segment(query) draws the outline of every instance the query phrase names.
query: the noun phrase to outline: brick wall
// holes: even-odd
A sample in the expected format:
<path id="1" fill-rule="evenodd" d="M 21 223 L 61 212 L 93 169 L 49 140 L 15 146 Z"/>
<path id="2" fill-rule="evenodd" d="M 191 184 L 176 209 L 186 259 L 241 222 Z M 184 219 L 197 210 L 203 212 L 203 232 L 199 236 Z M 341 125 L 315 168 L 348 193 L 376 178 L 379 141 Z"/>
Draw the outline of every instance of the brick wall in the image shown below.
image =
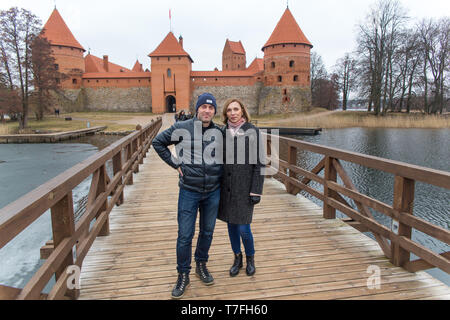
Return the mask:
<path id="1" fill-rule="evenodd" d="M 132 88 L 99 88 L 95 89 L 91 88 L 87 88 L 83 89 L 85 97 L 85 102 L 84 109 L 87 111 L 118 111 L 141 112 L 152 112 L 152 99 L 150 87 L 134 87 Z"/>
<path id="2" fill-rule="evenodd" d="M 218 114 L 222 113 L 223 106 L 228 99 L 235 98 L 241 100 L 248 109 L 251 114 L 257 114 L 258 110 L 258 99 L 261 88 L 262 83 L 257 83 L 256 85 L 250 86 L 200 86 L 195 88 L 192 95 L 191 100 L 190 107 L 193 112 L 195 112 L 195 106 L 199 95 L 203 93 L 208 92 L 214 95 L 216 99 L 218 108 Z"/>

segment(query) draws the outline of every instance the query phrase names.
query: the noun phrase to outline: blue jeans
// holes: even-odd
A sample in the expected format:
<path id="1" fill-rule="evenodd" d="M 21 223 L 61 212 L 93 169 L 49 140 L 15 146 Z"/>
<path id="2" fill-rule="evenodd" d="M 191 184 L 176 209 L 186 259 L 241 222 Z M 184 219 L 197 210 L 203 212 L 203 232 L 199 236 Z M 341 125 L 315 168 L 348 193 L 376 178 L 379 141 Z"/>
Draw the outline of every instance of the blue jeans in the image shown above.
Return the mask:
<path id="1" fill-rule="evenodd" d="M 254 256 L 255 253 L 253 236 L 251 231 L 250 224 L 242 225 L 232 224 L 228 223 L 228 231 L 231 244 L 233 252 L 237 254 L 241 252 L 241 243 L 240 239 L 242 238 L 242 241 L 244 245 L 246 256 Z"/>
<path id="2" fill-rule="evenodd" d="M 209 257 L 208 253 L 211 245 L 217 216 L 220 198 L 220 188 L 212 192 L 206 193 L 195 192 L 180 188 L 178 203 L 178 234 L 176 251 L 177 255 L 177 269 L 179 273 L 189 273 L 191 268 L 192 248 L 192 240 L 194 236 L 198 208 L 200 212 L 200 218 L 199 223 L 200 229 L 195 254 L 195 261 L 200 262 L 207 262 Z"/>

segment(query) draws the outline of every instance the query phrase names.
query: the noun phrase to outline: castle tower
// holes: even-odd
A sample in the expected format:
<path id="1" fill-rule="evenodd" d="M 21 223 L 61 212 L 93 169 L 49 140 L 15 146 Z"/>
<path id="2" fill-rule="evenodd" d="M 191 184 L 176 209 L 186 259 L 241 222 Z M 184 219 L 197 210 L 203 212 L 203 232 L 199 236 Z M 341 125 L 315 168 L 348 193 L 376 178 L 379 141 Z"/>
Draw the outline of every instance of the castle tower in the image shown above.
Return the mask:
<path id="1" fill-rule="evenodd" d="M 75 38 L 70 30 L 67 26 L 57 9 L 55 8 L 45 25 L 41 35 L 46 38 L 50 42 L 55 62 L 59 71 L 69 77 L 61 82 L 61 88 L 81 88 L 81 83 L 82 75 L 85 71 L 85 63 L 83 57 L 85 50 Z"/>
<path id="2" fill-rule="evenodd" d="M 288 7 L 278 23 L 271 36 L 262 49 L 264 53 L 264 67 L 265 71 L 264 78 L 264 82 L 266 86 L 291 86 L 310 87 L 310 51 L 313 46 L 308 40 L 303 33 Z"/>
<path id="3" fill-rule="evenodd" d="M 152 83 L 151 87 L 152 95 L 152 112 L 157 113 L 174 112 L 189 108 L 190 90 L 190 77 L 193 61 L 190 56 L 183 48 L 183 39 L 181 36 L 179 42 L 171 31 L 160 44 L 149 56 L 151 59 L 151 67 Z"/>
<path id="4" fill-rule="evenodd" d="M 246 70 L 246 53 L 241 41 L 235 42 L 231 41 L 227 39 L 223 50 L 222 59 L 222 71 L 237 70 Z"/>

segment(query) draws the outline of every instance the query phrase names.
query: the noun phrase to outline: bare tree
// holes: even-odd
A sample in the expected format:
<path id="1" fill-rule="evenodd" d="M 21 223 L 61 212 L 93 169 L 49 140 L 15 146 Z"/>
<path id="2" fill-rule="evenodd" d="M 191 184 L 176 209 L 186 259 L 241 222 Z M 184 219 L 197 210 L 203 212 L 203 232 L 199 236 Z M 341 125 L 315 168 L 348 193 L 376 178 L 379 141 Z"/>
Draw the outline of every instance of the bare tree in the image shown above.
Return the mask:
<path id="1" fill-rule="evenodd" d="M 318 107 L 320 98 L 320 84 L 322 79 L 327 79 L 327 72 L 321 56 L 317 53 L 314 50 L 311 54 L 311 83 L 312 104 Z"/>
<path id="2" fill-rule="evenodd" d="M 425 113 L 432 113 L 443 112 L 445 102 L 444 97 L 446 78 L 449 66 L 448 65 L 450 45 L 450 19 L 447 17 L 439 20 L 427 19 L 429 20 L 422 20 L 418 27 L 419 31 L 421 44 L 424 56 L 423 78 Z M 428 88 L 431 84 L 433 99 L 430 103 L 428 100 Z"/>
<path id="3" fill-rule="evenodd" d="M 32 60 L 33 82 L 35 90 L 34 95 L 32 96 L 34 104 L 36 107 L 35 113 L 38 121 L 42 120 L 44 116 L 44 112 L 49 110 L 50 106 L 53 104 L 52 91 L 58 91 L 58 83 L 57 79 L 61 79 L 65 76 L 57 71 L 55 60 L 51 54 L 52 50 L 50 44 L 46 38 L 38 37 L 34 40 L 32 47 Z"/>
<path id="4" fill-rule="evenodd" d="M 39 33 L 41 29 L 41 21 L 33 14 L 27 10 L 14 7 L 5 11 L 0 11 L 0 46 L 2 57 L 2 68 L 9 77 L 9 84 L 10 90 L 18 90 L 21 103 L 21 116 L 19 126 L 22 129 L 26 127 L 28 122 L 29 98 L 32 91 L 32 75 L 31 48 L 33 41 Z"/>
<path id="5" fill-rule="evenodd" d="M 343 110 L 347 110 L 347 105 L 349 94 L 352 90 L 355 84 L 356 72 L 356 60 L 348 53 L 346 53 L 343 58 L 339 59 L 336 63 L 335 68 L 336 81 L 337 87 L 341 90 L 342 96 L 342 102 Z"/>
<path id="6" fill-rule="evenodd" d="M 386 111 L 386 104 L 388 96 L 389 87 L 393 85 L 392 78 L 390 78 L 393 67 L 392 63 L 397 37 L 406 18 L 404 11 L 398 0 L 391 1 L 389 0 L 379 0 L 374 8 L 373 7 L 366 18 L 366 23 L 359 25 L 358 46 L 358 52 L 365 58 L 370 60 L 368 66 L 371 70 L 364 73 L 370 75 L 370 100 L 374 105 L 374 110 L 377 115 Z"/>
<path id="7" fill-rule="evenodd" d="M 419 76 L 419 69 L 422 62 L 419 38 L 417 32 L 413 29 L 406 29 L 400 37 L 400 42 L 399 47 L 396 53 L 395 61 L 398 66 L 400 83 L 399 97 L 397 101 L 398 106 L 397 110 L 401 112 L 405 104 L 405 96 L 406 98 L 406 112 L 409 113 L 411 109 L 411 103 L 413 88 Z"/>

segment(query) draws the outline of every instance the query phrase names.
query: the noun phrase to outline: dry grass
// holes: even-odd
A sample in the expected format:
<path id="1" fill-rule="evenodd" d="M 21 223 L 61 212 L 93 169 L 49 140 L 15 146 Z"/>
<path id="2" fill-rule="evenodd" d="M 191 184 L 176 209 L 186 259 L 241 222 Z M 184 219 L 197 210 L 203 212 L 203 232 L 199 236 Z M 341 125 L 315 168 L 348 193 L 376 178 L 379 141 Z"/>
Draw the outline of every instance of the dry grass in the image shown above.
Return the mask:
<path id="1" fill-rule="evenodd" d="M 11 134 L 9 126 L 5 124 L 0 124 L 0 135 L 2 135 Z"/>
<path id="2" fill-rule="evenodd" d="M 146 113 L 118 112 L 114 112 L 98 111 L 96 112 L 75 112 L 62 115 L 64 117 L 69 116 L 73 118 L 96 120 L 102 121 L 103 120 L 107 121 L 124 120 L 131 119 L 140 116 L 152 116 L 156 114 L 150 113 Z"/>
<path id="3" fill-rule="evenodd" d="M 0 134 L 21 134 L 44 133 L 51 133 L 78 130 L 87 128 L 87 121 L 83 120 L 79 120 L 65 121 L 64 117 L 57 118 L 49 117 L 40 122 L 33 119 L 29 119 L 28 128 L 19 131 L 18 122 L 10 122 L 5 125 L 0 126 Z M 101 126 L 107 126 L 105 132 L 127 131 L 131 131 L 135 129 L 136 125 L 124 124 L 120 124 L 99 120 L 92 119 L 94 120 L 89 120 L 90 124 L 90 127 Z"/>
<path id="4" fill-rule="evenodd" d="M 325 115 L 322 117 L 316 117 L 308 119 L 303 119 L 300 117 L 296 117 L 290 121 L 277 122 L 276 120 L 265 121 L 264 125 L 270 126 L 291 127 L 311 127 L 330 128 L 328 129 L 337 128 L 362 127 L 375 128 L 450 128 L 450 118 L 442 116 L 436 115 L 408 114 L 392 114 L 384 116 L 377 116 L 363 112 L 356 112 L 348 111 L 346 112 L 341 112 L 330 115 Z"/>

